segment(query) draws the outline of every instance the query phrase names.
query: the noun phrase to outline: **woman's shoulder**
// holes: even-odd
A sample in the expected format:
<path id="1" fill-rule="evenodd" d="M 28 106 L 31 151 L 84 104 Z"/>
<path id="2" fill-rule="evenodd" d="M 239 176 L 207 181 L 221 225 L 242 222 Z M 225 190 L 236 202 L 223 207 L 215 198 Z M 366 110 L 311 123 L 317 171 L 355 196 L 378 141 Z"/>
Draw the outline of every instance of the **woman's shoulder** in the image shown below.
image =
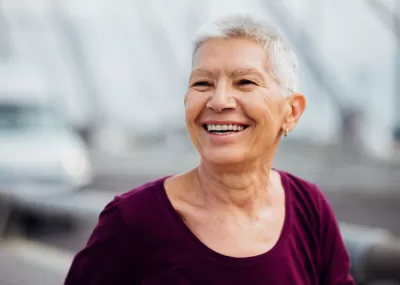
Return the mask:
<path id="1" fill-rule="evenodd" d="M 122 203 L 122 206 L 129 206 L 127 207 L 133 206 L 130 204 L 142 204 L 148 202 L 154 202 L 153 199 L 156 196 L 164 189 L 164 182 L 169 176 L 165 176 L 145 183 L 130 190 L 126 192 L 120 194 L 115 197 Z"/>
<path id="2" fill-rule="evenodd" d="M 114 197 L 114 199 L 108 203 L 100 213 L 98 222 L 91 235 L 84 249 L 77 253 L 67 277 L 65 284 L 122 284 L 126 284 L 127 280 L 134 280 L 140 272 L 142 264 L 142 260 L 147 257 L 149 248 L 152 248 L 151 235 L 154 231 L 164 230 L 164 224 L 168 225 L 163 218 L 166 215 L 160 215 L 160 211 L 158 193 L 162 193 L 165 178 L 160 178 L 133 189 L 127 192 Z"/>
<path id="3" fill-rule="evenodd" d="M 277 170 L 281 177 L 282 183 L 283 183 L 285 187 L 287 187 L 302 191 L 309 192 L 315 194 L 320 192 L 320 191 L 316 184 L 310 181 L 300 177 L 292 173 L 285 171 L 281 170 Z"/>
<path id="4" fill-rule="evenodd" d="M 290 194 L 291 202 L 293 204 L 298 204 L 304 206 L 310 210 L 319 211 L 322 205 L 320 204 L 325 202 L 325 198 L 324 194 L 318 186 L 314 183 L 291 173 L 281 170 L 277 170 L 281 177 L 282 182 L 286 192 Z"/>
<path id="5" fill-rule="evenodd" d="M 138 227 L 144 226 L 151 221 L 158 220 L 161 213 L 162 193 L 164 190 L 164 182 L 167 177 L 163 177 L 149 182 L 134 188 L 129 191 L 125 192 L 114 197 L 114 199 L 108 203 L 101 213 L 100 216 L 108 212 L 116 212 L 120 218 L 120 222 L 124 224 L 125 227 L 138 229 Z"/>

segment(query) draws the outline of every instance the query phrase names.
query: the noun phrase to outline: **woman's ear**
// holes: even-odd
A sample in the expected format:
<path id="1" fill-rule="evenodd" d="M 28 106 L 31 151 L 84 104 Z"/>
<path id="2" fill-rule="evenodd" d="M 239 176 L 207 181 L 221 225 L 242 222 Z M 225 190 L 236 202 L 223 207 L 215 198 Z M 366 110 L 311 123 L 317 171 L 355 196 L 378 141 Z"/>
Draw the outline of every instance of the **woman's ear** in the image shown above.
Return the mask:
<path id="1" fill-rule="evenodd" d="M 286 98 L 286 101 L 288 105 L 288 111 L 286 114 L 285 123 L 284 121 L 283 131 L 289 130 L 287 131 L 289 131 L 293 130 L 296 126 L 306 107 L 306 99 L 304 95 L 300 93 L 294 93 L 292 94 Z"/>

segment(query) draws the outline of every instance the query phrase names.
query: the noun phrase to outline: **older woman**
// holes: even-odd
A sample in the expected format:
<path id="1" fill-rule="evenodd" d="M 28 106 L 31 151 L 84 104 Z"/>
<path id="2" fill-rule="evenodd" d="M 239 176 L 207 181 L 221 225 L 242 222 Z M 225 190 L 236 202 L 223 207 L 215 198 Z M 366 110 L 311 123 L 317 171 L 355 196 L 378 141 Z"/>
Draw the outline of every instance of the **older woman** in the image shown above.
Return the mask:
<path id="1" fill-rule="evenodd" d="M 186 122 L 190 136 L 201 157 L 198 167 L 182 174 L 158 179 L 116 197 L 102 212 L 98 223 L 85 248 L 77 254 L 66 279 L 65 285 L 202 284 L 250 284 L 309 285 L 316 284 L 343 285 L 354 284 L 349 272 L 349 259 L 331 207 L 317 186 L 288 173 L 274 169 L 271 165 L 282 135 L 287 136 L 295 127 L 306 107 L 306 98 L 296 91 L 297 67 L 295 57 L 289 47 L 268 24 L 248 16 L 232 15 L 206 25 L 199 33 L 194 47 L 192 69 L 185 98 Z"/>

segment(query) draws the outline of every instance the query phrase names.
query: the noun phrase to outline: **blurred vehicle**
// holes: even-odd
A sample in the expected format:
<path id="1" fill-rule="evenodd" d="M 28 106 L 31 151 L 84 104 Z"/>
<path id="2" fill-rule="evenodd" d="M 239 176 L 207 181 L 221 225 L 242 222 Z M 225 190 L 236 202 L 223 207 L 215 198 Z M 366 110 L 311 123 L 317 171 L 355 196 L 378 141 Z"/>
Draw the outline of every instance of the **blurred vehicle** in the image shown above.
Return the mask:
<path id="1" fill-rule="evenodd" d="M 64 119 L 54 103 L 54 97 L 50 96 L 45 84 L 36 77 L 34 72 L 28 76 L 19 71 L 15 72 L 0 70 L 1 78 L 8 78 L 0 83 L 0 168 L 8 181 L 40 183 L 51 183 L 69 186 L 73 189 L 84 187 L 92 181 L 92 172 L 87 147 L 80 137 Z"/>

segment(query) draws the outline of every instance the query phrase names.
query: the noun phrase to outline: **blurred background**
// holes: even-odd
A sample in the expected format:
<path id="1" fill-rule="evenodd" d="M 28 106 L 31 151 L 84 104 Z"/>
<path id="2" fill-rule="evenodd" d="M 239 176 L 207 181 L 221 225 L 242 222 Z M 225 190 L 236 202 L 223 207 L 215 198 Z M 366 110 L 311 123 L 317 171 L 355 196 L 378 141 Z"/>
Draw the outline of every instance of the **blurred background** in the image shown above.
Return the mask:
<path id="1" fill-rule="evenodd" d="M 263 13 L 293 46 L 300 62 L 300 91 L 308 97 L 308 107 L 298 127 L 283 141 L 274 165 L 317 183 L 325 192 L 333 206 L 351 251 L 354 269 L 361 264 L 370 268 L 361 274 L 366 278 L 376 264 L 366 261 L 365 248 L 385 236 L 396 239 L 400 234 L 400 0 L 225 0 L 145 0 L 0 0 L 0 285 L 61 284 L 76 251 L 83 247 L 97 220 L 98 213 L 113 196 L 159 176 L 176 173 L 196 165 L 198 157 L 187 136 L 184 123 L 183 99 L 190 70 L 191 39 L 198 27 L 210 18 L 230 12 Z M 387 268 L 393 268 L 393 262 L 400 266 L 400 259 L 392 259 Z"/>

